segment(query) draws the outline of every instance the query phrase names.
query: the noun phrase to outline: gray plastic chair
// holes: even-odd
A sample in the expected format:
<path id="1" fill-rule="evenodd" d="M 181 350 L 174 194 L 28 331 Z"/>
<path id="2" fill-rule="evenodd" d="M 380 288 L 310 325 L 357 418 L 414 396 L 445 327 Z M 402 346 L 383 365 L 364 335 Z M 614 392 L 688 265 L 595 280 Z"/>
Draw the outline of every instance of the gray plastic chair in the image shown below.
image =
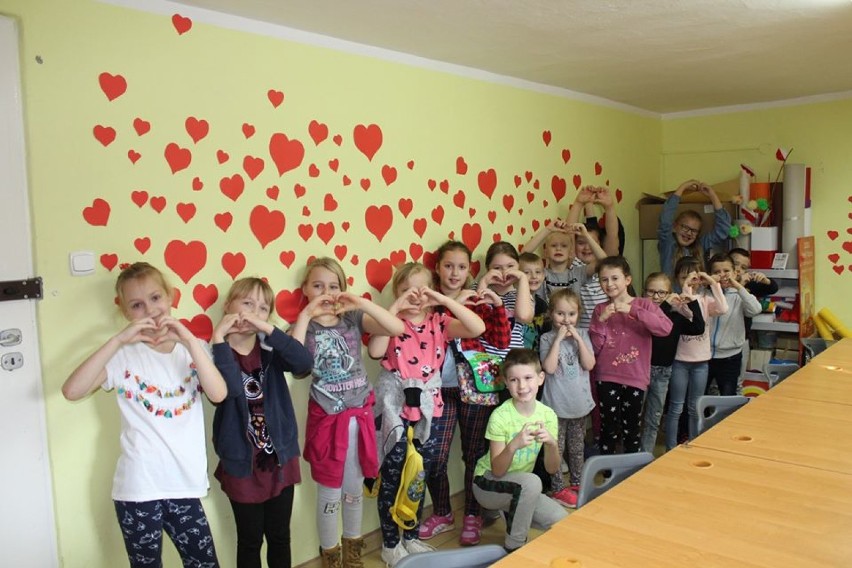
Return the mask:
<path id="1" fill-rule="evenodd" d="M 594 456 L 585 461 L 582 473 L 577 502 L 578 508 L 604 493 L 654 460 L 653 454 L 646 452 Z M 609 471 L 609 476 L 604 475 L 603 483 L 596 485 L 597 474 Z"/>
<path id="2" fill-rule="evenodd" d="M 801 342 L 804 348 L 804 363 L 806 364 L 813 358 L 820 354 L 832 344 L 836 341 L 816 337 L 811 338 L 802 338 Z"/>
<path id="3" fill-rule="evenodd" d="M 484 568 L 490 566 L 508 554 L 502 546 L 492 544 L 485 545 L 412 554 L 405 557 L 396 564 L 396 568 Z"/>
<path id="4" fill-rule="evenodd" d="M 739 408 L 745 405 L 750 400 L 744 396 L 718 396 L 704 395 L 698 398 L 696 411 L 697 415 L 697 433 L 700 434 L 716 424 Z"/>
<path id="5" fill-rule="evenodd" d="M 763 368 L 763 375 L 767 379 L 770 389 L 800 369 L 799 365 L 794 363 L 782 364 L 766 363 Z"/>

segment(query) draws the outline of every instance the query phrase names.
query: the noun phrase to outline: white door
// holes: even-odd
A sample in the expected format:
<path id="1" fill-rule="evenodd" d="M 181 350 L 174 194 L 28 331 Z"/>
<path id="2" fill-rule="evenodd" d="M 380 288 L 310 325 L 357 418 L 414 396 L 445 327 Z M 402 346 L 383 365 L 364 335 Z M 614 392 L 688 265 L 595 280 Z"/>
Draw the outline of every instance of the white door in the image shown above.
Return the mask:
<path id="1" fill-rule="evenodd" d="M 0 454 L 2 458 L 0 469 L 0 565 L 21 567 L 49 567 L 58 565 L 50 470 L 47 442 L 44 399 L 35 314 L 35 300 L 5 300 L 12 288 L 20 288 L 20 281 L 34 277 L 32 256 L 22 113 L 17 30 L 13 20 L 0 16 L 0 205 L 0 321 L 0 394 L 4 402 L 0 411 Z"/>

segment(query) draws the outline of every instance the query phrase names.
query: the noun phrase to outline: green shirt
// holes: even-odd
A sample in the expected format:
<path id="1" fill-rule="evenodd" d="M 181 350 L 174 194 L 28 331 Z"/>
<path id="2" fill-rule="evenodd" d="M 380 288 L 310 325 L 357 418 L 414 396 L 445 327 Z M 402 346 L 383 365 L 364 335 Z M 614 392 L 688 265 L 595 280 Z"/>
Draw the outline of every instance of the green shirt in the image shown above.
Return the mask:
<path id="1" fill-rule="evenodd" d="M 527 424 L 541 422 L 554 439 L 558 439 L 558 426 L 557 417 L 554 411 L 537 400 L 535 410 L 531 416 L 523 416 L 516 410 L 511 398 L 494 410 L 490 417 L 485 435 L 486 439 L 503 442 L 507 445 Z M 515 452 L 510 466 L 506 473 L 517 472 L 532 472 L 542 444 L 535 440 L 532 444 Z M 489 448 L 488 452 L 477 461 L 474 476 L 482 475 L 487 471 L 491 471 L 491 453 Z"/>

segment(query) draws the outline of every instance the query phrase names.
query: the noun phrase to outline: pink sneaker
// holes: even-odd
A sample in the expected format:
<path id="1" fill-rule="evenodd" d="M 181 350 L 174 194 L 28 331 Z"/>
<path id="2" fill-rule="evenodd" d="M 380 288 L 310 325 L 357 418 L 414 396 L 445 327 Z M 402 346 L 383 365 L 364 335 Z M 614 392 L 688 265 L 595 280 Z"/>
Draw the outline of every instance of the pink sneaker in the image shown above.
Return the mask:
<path id="1" fill-rule="evenodd" d="M 422 540 L 428 540 L 441 533 L 453 530 L 454 526 L 454 519 L 452 513 L 445 516 L 433 515 L 421 523 L 419 530 L 419 538 Z"/>
<path id="2" fill-rule="evenodd" d="M 482 521 L 479 516 L 467 515 L 463 519 L 463 526 L 459 541 L 461 546 L 473 546 L 480 543 L 481 535 L 481 527 Z"/>
<path id="3" fill-rule="evenodd" d="M 576 508 L 577 504 L 577 494 L 569 488 L 564 488 L 561 490 L 556 492 L 551 496 L 554 500 L 563 506 L 569 508 Z"/>

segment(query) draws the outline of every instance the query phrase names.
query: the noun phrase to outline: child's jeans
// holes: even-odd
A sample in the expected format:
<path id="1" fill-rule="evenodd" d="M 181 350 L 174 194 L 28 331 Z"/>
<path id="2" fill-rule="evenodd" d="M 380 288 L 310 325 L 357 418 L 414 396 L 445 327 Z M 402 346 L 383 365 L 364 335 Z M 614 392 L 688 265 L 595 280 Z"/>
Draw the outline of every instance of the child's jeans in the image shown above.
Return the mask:
<path id="1" fill-rule="evenodd" d="M 686 402 L 689 419 L 689 439 L 695 438 L 697 431 L 697 400 L 705 393 L 708 371 L 708 362 L 684 362 L 676 360 L 673 362 L 669 390 L 669 406 L 665 421 L 666 450 L 670 450 L 677 445 L 678 423 L 683 410 L 684 402 Z"/>
<path id="2" fill-rule="evenodd" d="M 672 366 L 652 366 L 651 370 L 649 387 L 646 394 L 641 443 L 642 451 L 653 453 L 656 445 L 656 441 L 659 427 L 672 373 Z"/>

